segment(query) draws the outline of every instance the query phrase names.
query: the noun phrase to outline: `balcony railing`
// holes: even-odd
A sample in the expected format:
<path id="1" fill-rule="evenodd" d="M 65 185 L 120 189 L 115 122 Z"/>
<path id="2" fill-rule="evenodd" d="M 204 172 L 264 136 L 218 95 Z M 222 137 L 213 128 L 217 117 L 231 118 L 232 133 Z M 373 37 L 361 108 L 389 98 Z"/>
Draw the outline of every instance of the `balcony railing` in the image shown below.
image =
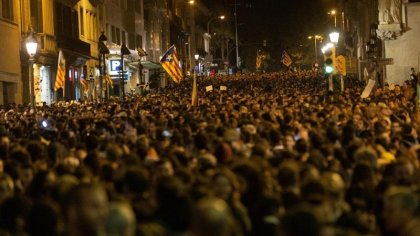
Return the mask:
<path id="1" fill-rule="evenodd" d="M 43 52 L 48 53 L 52 53 L 56 52 L 56 44 L 55 36 L 48 34 L 39 33 L 38 35 L 37 33 L 38 39 L 39 44 L 40 42 L 40 48 Z"/>
<path id="2" fill-rule="evenodd" d="M 91 56 L 90 44 L 82 41 L 82 40 L 64 35 L 60 35 L 62 36 L 57 37 L 57 42 L 58 46 L 64 49 L 89 57 Z"/>

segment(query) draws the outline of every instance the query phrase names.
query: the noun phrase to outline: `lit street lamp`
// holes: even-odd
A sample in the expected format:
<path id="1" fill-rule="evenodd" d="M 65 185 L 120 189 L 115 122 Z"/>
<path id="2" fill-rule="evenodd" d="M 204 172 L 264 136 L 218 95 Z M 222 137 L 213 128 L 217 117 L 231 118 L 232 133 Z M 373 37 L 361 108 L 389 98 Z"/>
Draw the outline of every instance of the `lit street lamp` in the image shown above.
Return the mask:
<path id="1" fill-rule="evenodd" d="M 35 57 L 37 50 L 37 44 L 38 46 L 37 40 L 34 35 L 35 34 L 30 27 L 26 41 L 26 46 L 27 52 L 29 56 L 29 69 L 30 95 L 30 99 L 31 107 L 35 109 L 35 102 L 34 85 L 33 66 L 35 60 L 34 56 Z"/>
<path id="2" fill-rule="evenodd" d="M 198 68 L 199 63 L 198 65 L 199 59 L 199 54 L 195 54 L 194 56 L 196 64 L 194 72 L 196 74 L 198 71 L 197 72 Z"/>
<path id="3" fill-rule="evenodd" d="M 224 15 L 219 15 L 221 16 L 217 16 L 210 19 L 207 23 L 207 35 L 208 49 L 207 47 L 208 51 L 209 57 L 208 57 L 210 61 L 208 61 L 211 65 L 212 63 L 212 52 L 210 47 L 211 43 L 210 26 L 210 25 L 214 20 L 218 19 L 222 20 L 226 18 L 225 17 Z"/>
<path id="4" fill-rule="evenodd" d="M 314 41 L 314 47 L 315 55 L 314 53 L 315 57 L 315 64 L 317 63 L 318 59 L 317 45 L 317 41 L 319 38 L 320 42 L 322 40 L 322 36 L 318 35 L 313 35 L 315 36 L 308 36 L 308 38 L 310 41 L 313 37 Z"/>
<path id="5" fill-rule="evenodd" d="M 332 11 L 328 12 L 329 15 L 333 15 L 334 17 L 334 27 L 338 26 L 337 25 L 337 18 L 336 14 L 337 14 L 336 10 L 330 10 Z"/>
<path id="6" fill-rule="evenodd" d="M 99 79 L 99 99 L 102 103 L 103 99 L 103 79 L 105 75 L 106 65 L 105 58 L 106 54 L 109 54 L 110 52 L 108 48 L 107 48 L 105 44 L 107 40 L 107 37 L 105 36 L 103 30 L 98 40 L 99 61 L 100 78 Z M 103 67 L 102 65 L 103 63 Z"/>
<path id="7" fill-rule="evenodd" d="M 225 18 L 225 16 L 223 15 L 219 15 L 221 16 L 217 16 L 210 19 L 207 23 L 207 33 L 210 34 L 210 25 L 213 21 L 217 19 L 224 20 Z"/>
<path id="8" fill-rule="evenodd" d="M 121 71 L 120 84 L 120 88 L 122 99 L 125 100 L 125 90 L 124 73 L 124 55 L 130 55 L 131 53 L 129 49 L 127 48 L 125 44 L 122 44 L 120 54 L 121 52 L 121 58 L 120 67 Z"/>
<path id="9" fill-rule="evenodd" d="M 330 41 L 335 44 L 337 44 L 339 40 L 339 33 L 337 32 L 331 32 L 329 35 Z"/>

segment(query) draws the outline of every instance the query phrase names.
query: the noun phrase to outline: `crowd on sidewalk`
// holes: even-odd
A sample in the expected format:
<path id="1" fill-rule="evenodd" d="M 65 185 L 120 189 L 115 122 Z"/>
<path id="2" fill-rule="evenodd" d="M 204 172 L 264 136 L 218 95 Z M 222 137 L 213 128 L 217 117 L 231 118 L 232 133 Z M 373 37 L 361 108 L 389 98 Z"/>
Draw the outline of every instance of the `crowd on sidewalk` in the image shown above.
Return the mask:
<path id="1" fill-rule="evenodd" d="M 199 106 L 191 106 L 191 80 L 137 97 L 133 96 L 124 101 L 112 100 L 101 103 L 59 103 L 34 109 L 21 105 L 4 105 L 0 110 L 0 235 L 67 235 L 71 236 L 96 235 L 142 235 L 146 236 L 179 235 L 213 236 L 254 235 L 420 235 L 419 201 L 420 179 L 420 149 L 418 132 L 420 128 L 420 111 L 416 109 L 412 90 L 408 84 L 377 87 L 366 100 L 359 97 L 364 87 L 355 79 L 347 79 L 345 91 L 326 95 L 325 79 L 309 71 L 297 72 L 253 74 L 199 78 Z M 205 92 L 210 84 L 214 90 Z"/>

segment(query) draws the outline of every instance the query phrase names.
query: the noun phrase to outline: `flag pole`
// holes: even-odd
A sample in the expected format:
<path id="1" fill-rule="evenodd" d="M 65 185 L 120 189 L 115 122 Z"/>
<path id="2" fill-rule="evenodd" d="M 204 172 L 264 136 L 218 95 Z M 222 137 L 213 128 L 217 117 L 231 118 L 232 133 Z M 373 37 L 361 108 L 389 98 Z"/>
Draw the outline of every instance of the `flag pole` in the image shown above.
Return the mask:
<path id="1" fill-rule="evenodd" d="M 196 106 L 198 105 L 197 88 L 197 83 L 196 72 L 194 69 L 193 80 L 192 97 L 192 106 Z"/>

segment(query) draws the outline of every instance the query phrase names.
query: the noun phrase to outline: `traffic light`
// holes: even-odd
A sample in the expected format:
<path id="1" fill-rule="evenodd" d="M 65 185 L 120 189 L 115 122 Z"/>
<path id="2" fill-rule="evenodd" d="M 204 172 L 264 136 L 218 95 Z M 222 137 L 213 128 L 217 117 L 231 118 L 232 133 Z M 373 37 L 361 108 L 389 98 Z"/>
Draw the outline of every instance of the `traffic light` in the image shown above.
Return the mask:
<path id="1" fill-rule="evenodd" d="M 324 65 L 325 73 L 328 74 L 332 74 L 336 73 L 335 68 L 336 68 L 335 63 L 335 47 L 333 46 L 334 47 L 329 47 L 325 50 L 324 55 Z"/>

